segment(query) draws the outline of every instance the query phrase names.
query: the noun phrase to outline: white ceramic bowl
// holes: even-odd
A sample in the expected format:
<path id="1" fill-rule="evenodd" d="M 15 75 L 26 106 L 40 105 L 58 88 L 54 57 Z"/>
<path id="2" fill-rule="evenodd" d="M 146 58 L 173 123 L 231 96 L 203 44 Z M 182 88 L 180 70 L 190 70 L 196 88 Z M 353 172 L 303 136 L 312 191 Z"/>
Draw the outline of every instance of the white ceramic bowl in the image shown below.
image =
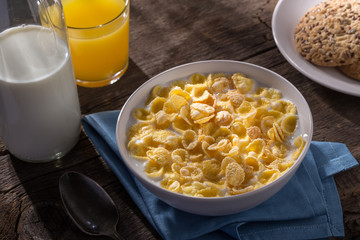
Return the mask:
<path id="1" fill-rule="evenodd" d="M 117 145 L 124 162 L 129 169 L 146 188 L 161 200 L 178 209 L 195 214 L 214 216 L 226 215 L 240 212 L 252 208 L 268 199 L 281 189 L 290 179 L 295 173 L 302 161 L 309 147 L 312 138 L 313 124 L 311 112 L 306 101 L 299 91 L 289 82 L 284 78 L 277 74 L 265 68 L 251 64 L 243 62 L 223 60 L 210 60 L 191 63 L 178 66 L 163 72 L 152 78 L 139 87 L 129 98 L 123 107 L 119 115 L 116 128 L 117 141 Z M 129 128 L 135 121 L 132 117 L 132 113 L 133 109 L 143 105 L 152 88 L 157 85 L 167 85 L 168 83 L 178 79 L 185 79 L 194 73 L 217 73 L 215 72 L 230 73 L 241 72 L 261 84 L 278 89 L 283 93 L 283 97 L 292 101 L 297 107 L 299 118 L 299 129 L 306 141 L 306 145 L 299 158 L 289 170 L 279 178 L 263 187 L 253 191 L 239 195 L 213 198 L 195 197 L 175 193 L 162 188 L 154 181 L 143 172 L 142 162 L 131 157 L 126 147 L 127 143 L 126 134 Z"/>

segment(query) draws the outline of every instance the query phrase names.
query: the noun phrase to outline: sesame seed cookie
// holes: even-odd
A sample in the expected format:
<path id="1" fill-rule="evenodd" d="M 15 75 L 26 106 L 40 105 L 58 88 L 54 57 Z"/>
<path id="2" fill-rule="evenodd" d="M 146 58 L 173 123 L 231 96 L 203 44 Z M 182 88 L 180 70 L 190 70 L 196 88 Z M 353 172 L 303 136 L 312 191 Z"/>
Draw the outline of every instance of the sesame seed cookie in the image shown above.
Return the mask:
<path id="1" fill-rule="evenodd" d="M 357 62 L 350 65 L 347 65 L 339 67 L 340 71 L 344 73 L 346 75 L 356 80 L 359 80 L 360 82 L 360 62 Z"/>
<path id="2" fill-rule="evenodd" d="M 336 66 L 349 65 L 360 60 L 360 1 L 356 0 L 330 0 L 320 3 L 312 8 L 302 17 L 297 26 L 294 33 L 294 37 L 297 50 L 304 58 L 317 65 L 331 67 Z"/>

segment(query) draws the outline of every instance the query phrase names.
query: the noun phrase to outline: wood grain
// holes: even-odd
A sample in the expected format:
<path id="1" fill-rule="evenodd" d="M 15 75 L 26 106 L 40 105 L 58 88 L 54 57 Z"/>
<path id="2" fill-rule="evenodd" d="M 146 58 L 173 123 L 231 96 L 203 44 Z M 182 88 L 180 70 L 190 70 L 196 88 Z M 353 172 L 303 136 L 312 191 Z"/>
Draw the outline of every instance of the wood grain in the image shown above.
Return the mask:
<path id="1" fill-rule="evenodd" d="M 313 140 L 340 142 L 345 143 L 355 158 L 360 161 L 360 98 L 349 96 L 329 89 L 317 84 L 301 74 L 290 65 L 279 52 L 273 39 L 271 29 L 271 18 L 277 0 L 152 0 L 132 0 L 130 11 L 130 61 L 128 70 L 121 80 L 110 86 L 99 88 L 88 88 L 78 87 L 82 115 L 109 110 L 120 109 L 133 91 L 148 79 L 161 72 L 177 65 L 200 60 L 217 59 L 224 59 L 245 61 L 265 67 L 278 73 L 286 78 L 298 88 L 310 105 L 314 121 L 314 131 Z M 69 154 L 59 161 L 43 164 L 31 164 L 23 162 L 11 156 L 0 141 L 0 239 L 10 240 L 15 239 L 33 240 L 44 239 L 109 239 L 105 237 L 90 237 L 78 230 L 65 213 L 58 192 L 58 182 L 60 175 L 69 170 L 81 172 L 92 178 L 105 188 L 117 204 L 121 217 L 117 230 L 127 239 L 161 239 L 141 213 L 118 180 L 101 158 L 83 132 L 79 142 Z M 360 237 L 360 167 L 338 174 L 335 178 L 344 212 L 344 220 L 346 235 L 345 239 Z"/>

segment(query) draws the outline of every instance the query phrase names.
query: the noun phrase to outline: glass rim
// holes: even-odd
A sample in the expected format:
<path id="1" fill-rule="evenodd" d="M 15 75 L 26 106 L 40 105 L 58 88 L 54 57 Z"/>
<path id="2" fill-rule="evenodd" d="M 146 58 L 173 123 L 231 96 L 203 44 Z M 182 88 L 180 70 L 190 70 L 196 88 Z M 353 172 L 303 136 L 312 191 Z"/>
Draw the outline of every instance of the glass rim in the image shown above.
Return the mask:
<path id="1" fill-rule="evenodd" d="M 122 16 L 125 11 L 127 10 L 129 3 L 130 0 L 125 0 L 125 5 L 122 11 L 114 18 L 107 22 L 106 23 L 95 26 L 89 27 L 79 27 L 65 26 L 69 29 L 74 30 L 88 30 L 101 28 L 112 23 Z"/>

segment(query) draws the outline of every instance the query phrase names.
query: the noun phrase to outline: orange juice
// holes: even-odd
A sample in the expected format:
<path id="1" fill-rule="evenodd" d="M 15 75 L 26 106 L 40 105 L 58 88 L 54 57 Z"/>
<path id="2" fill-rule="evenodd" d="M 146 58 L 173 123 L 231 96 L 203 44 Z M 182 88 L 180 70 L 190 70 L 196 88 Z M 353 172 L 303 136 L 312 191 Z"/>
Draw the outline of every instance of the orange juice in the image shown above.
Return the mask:
<path id="1" fill-rule="evenodd" d="M 64 10 L 65 18 L 68 29 L 69 42 L 73 63 L 75 75 L 78 85 L 94 87 L 106 85 L 118 78 L 125 72 L 128 64 L 129 24 L 129 5 L 122 0 L 62 0 Z"/>

